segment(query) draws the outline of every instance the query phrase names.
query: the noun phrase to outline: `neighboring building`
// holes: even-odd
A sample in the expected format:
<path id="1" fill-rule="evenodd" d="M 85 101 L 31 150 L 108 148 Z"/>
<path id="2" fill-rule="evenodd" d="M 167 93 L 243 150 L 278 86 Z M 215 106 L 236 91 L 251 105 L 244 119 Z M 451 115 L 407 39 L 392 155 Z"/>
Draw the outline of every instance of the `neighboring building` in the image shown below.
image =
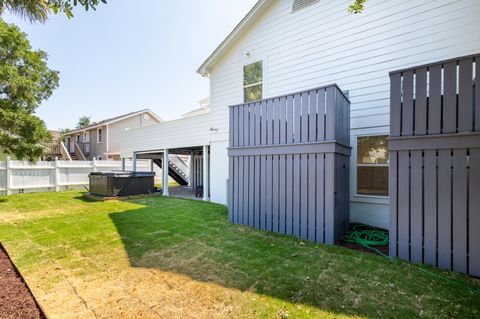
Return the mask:
<path id="1" fill-rule="evenodd" d="M 345 92 L 351 102 L 350 131 L 351 154 L 350 161 L 350 221 L 389 228 L 388 163 L 387 150 L 390 114 L 390 85 L 389 72 L 401 69 L 480 52 L 480 2 L 476 0 L 447 0 L 431 1 L 415 0 L 394 4 L 388 1 L 367 2 L 366 10 L 360 15 L 347 14 L 348 2 L 334 1 L 260 0 L 256 5 L 200 67 L 198 73 L 210 79 L 210 109 L 208 113 L 166 122 L 144 128 L 133 129 L 124 134 L 121 145 L 121 157 L 129 158 L 140 155 L 144 158 L 150 154 L 173 153 L 192 154 L 207 162 L 198 164 L 194 170 L 199 171 L 206 191 L 204 198 L 219 203 L 227 203 L 229 124 L 229 106 L 292 93 L 335 83 Z"/>
<path id="2" fill-rule="evenodd" d="M 63 135 L 63 142 L 72 159 L 81 160 L 90 160 L 94 158 L 101 160 L 120 160 L 120 133 L 126 130 L 145 127 L 162 122 L 161 118 L 149 109 L 146 109 L 138 111 L 129 113 L 100 121 L 80 129 L 71 130 Z"/>

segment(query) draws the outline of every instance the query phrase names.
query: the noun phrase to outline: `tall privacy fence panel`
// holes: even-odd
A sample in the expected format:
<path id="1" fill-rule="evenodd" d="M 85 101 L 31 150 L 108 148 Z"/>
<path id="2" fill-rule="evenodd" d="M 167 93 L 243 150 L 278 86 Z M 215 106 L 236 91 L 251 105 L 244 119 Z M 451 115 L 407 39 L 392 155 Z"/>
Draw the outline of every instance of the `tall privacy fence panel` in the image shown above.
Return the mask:
<path id="1" fill-rule="evenodd" d="M 473 275 L 480 276 L 480 88 L 478 82 L 480 71 L 480 54 L 449 60 L 390 73 L 391 85 L 390 171 L 390 255 L 415 262 L 424 263 Z"/>
<path id="2" fill-rule="evenodd" d="M 350 154 L 349 129 L 349 101 L 335 84 L 311 90 L 239 105 L 230 106 L 229 188 L 228 201 L 230 222 L 236 223 L 324 243 L 335 243 L 348 226 L 349 216 L 349 158 Z"/>
<path id="3" fill-rule="evenodd" d="M 33 163 L 6 159 L 8 161 L 0 161 L 0 195 L 6 195 L 18 193 L 53 191 L 58 191 L 75 188 L 80 188 L 88 186 L 89 182 L 88 176 L 90 172 L 97 171 L 109 171 L 122 169 L 122 161 L 105 160 L 83 161 L 40 161 Z M 152 167 L 150 160 L 137 160 L 137 171 L 151 171 Z M 125 161 L 125 170 L 133 170 L 133 161 Z"/>

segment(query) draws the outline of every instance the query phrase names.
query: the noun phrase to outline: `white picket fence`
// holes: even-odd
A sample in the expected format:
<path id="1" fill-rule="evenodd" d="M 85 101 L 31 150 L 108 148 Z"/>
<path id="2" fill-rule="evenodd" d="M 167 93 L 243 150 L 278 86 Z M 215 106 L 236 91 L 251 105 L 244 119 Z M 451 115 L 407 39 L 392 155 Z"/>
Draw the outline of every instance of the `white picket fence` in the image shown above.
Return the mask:
<path id="1" fill-rule="evenodd" d="M 97 171 L 103 171 L 122 170 L 122 161 L 104 160 L 82 161 L 63 161 L 59 160 L 51 161 L 40 161 L 34 164 L 24 161 L 9 160 L 8 157 L 6 161 L 0 161 L 0 195 L 7 195 L 21 193 L 37 192 L 58 191 L 73 189 L 79 189 L 88 187 L 89 181 L 88 176 L 90 172 Z M 137 160 L 136 171 L 147 171 L 158 170 L 153 167 L 151 160 Z M 125 171 L 133 170 L 133 161 L 125 160 Z"/>

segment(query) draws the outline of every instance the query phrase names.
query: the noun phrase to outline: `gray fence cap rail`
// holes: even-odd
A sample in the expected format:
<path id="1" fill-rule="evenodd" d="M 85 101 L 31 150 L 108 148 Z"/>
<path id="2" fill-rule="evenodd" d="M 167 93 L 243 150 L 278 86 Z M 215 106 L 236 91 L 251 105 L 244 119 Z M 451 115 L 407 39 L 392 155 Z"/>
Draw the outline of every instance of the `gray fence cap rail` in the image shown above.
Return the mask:
<path id="1" fill-rule="evenodd" d="M 229 105 L 229 108 L 232 108 L 249 104 L 261 103 L 259 102 L 265 101 L 272 100 L 285 97 L 287 96 L 291 96 L 304 93 L 307 93 L 314 90 L 318 90 L 325 89 L 331 87 L 335 87 L 349 103 L 351 103 L 349 99 L 336 83 L 326 85 L 309 89 L 291 93 L 287 94 L 279 95 L 262 99 L 253 101 Z"/>
<path id="2" fill-rule="evenodd" d="M 471 59 L 480 58 L 480 52 L 475 54 L 464 56 L 452 58 L 432 63 L 432 62 L 407 68 L 396 70 L 389 72 L 390 75 L 393 74 L 411 71 L 418 69 L 431 67 L 435 65 L 443 64 L 455 61 L 463 60 L 473 58 Z"/>

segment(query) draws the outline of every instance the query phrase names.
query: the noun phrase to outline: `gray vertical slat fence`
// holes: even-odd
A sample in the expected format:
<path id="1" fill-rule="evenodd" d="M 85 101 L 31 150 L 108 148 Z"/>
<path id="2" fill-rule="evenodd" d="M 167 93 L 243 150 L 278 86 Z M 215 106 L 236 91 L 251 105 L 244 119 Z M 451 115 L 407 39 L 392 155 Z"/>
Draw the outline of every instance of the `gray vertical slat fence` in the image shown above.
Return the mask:
<path id="1" fill-rule="evenodd" d="M 229 213 L 231 222 L 298 237 L 322 243 L 334 244 L 347 229 L 349 221 L 349 189 L 348 185 L 350 146 L 349 135 L 350 104 L 348 100 L 335 84 L 310 90 L 230 107 L 230 124 L 229 171 Z"/>
<path id="2" fill-rule="evenodd" d="M 390 255 L 415 262 L 424 263 L 459 272 L 480 276 L 480 174 L 480 123 L 478 78 L 480 74 L 480 55 L 473 55 L 397 71 L 390 73 L 391 82 L 390 155 L 389 187 L 390 191 Z"/>

